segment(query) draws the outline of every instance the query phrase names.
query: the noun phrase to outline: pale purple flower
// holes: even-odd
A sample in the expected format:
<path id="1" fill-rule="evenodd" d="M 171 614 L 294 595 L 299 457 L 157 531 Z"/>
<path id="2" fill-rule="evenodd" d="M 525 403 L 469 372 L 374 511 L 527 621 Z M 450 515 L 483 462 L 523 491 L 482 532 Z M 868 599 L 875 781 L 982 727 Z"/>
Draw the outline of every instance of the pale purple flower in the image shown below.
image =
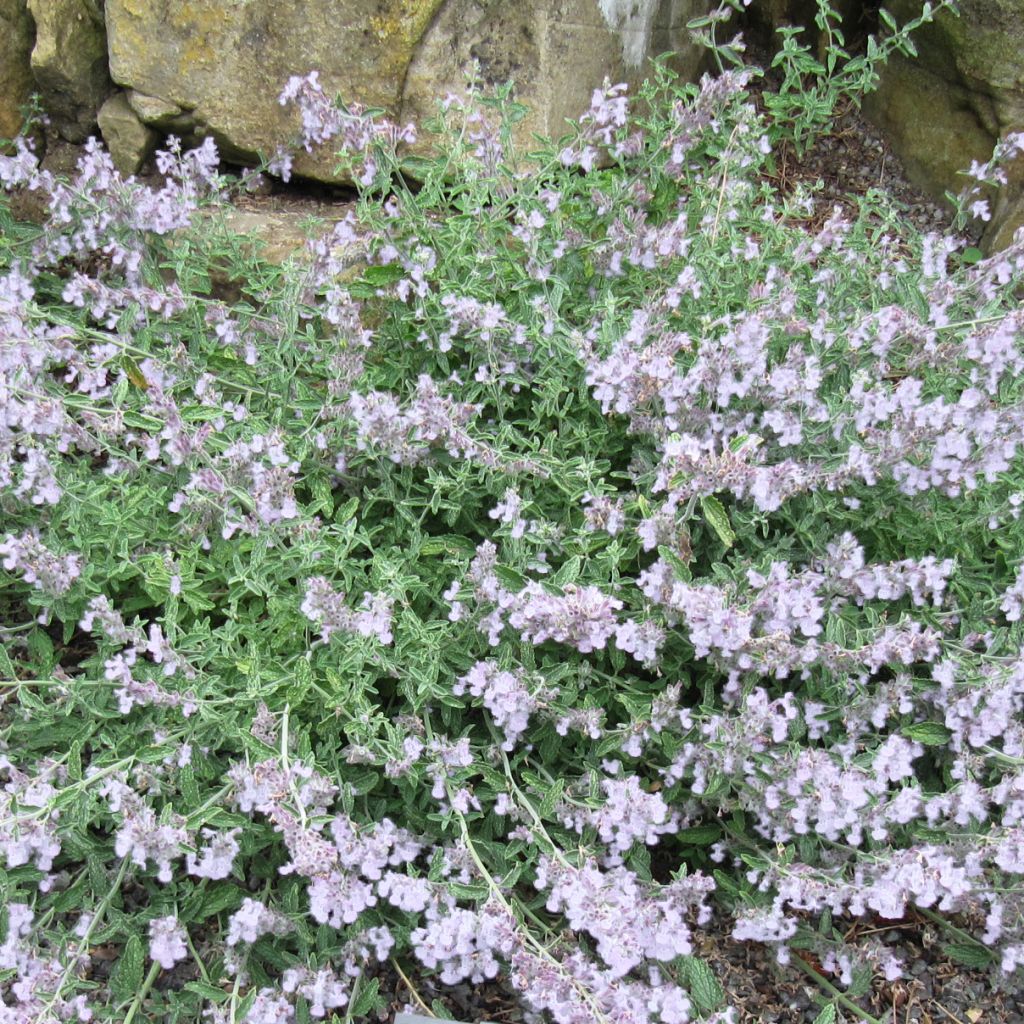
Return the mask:
<path id="1" fill-rule="evenodd" d="M 281 985 L 283 991 L 288 994 L 297 993 L 306 999 L 311 1017 L 324 1018 L 330 1010 L 343 1008 L 348 1002 L 348 984 L 328 968 L 322 968 L 315 972 L 303 967 L 287 969 L 282 976 Z"/>
<path id="2" fill-rule="evenodd" d="M 283 935 L 292 930 L 292 924 L 283 914 L 267 907 L 260 901 L 247 897 L 243 901 L 241 907 L 230 916 L 225 940 L 228 946 L 234 946 L 240 942 L 253 943 L 266 934 Z"/>
<path id="3" fill-rule="evenodd" d="M 452 692 L 458 696 L 468 692 L 474 696 L 482 698 L 495 723 L 505 733 L 504 750 L 511 751 L 520 737 L 527 729 L 530 715 L 538 706 L 538 698 L 531 694 L 522 671 L 503 671 L 492 661 L 479 661 L 453 685 Z"/>
<path id="4" fill-rule="evenodd" d="M 1000 608 L 1005 614 L 1008 622 L 1014 622 L 1019 621 L 1024 613 L 1024 563 L 1018 569 L 1015 581 L 1003 594 Z"/>
<path id="5" fill-rule="evenodd" d="M 81 573 L 81 557 L 75 554 L 56 555 L 40 542 L 37 533 L 25 532 L 18 536 L 10 534 L 0 544 L 0 555 L 4 569 L 18 573 L 24 580 L 51 597 L 60 597 L 69 591 L 74 581 Z"/>
<path id="6" fill-rule="evenodd" d="M 291 1024 L 295 1019 L 294 1008 L 290 1002 L 271 988 L 264 988 L 259 991 L 244 1020 L 243 1024 Z"/>
<path id="7" fill-rule="evenodd" d="M 385 594 L 364 593 L 360 608 L 354 611 L 345 604 L 346 593 L 334 591 L 329 581 L 323 577 L 315 577 L 307 580 L 305 597 L 300 607 L 303 614 L 319 627 L 322 641 L 328 642 L 333 634 L 340 632 L 375 638 L 382 644 L 390 644 L 393 639 L 392 629 L 393 599 Z"/>
<path id="8" fill-rule="evenodd" d="M 202 836 L 208 841 L 207 845 L 195 853 L 190 852 L 186 854 L 186 866 L 188 873 L 196 877 L 218 880 L 226 878 L 230 875 L 234 860 L 240 849 L 237 838 L 242 829 L 236 828 L 221 832 L 207 828 L 202 828 Z"/>
<path id="9" fill-rule="evenodd" d="M 160 964 L 163 969 L 168 970 L 177 962 L 188 956 L 186 931 L 174 915 L 151 919 L 149 926 L 150 943 L 149 947 L 151 959 Z"/>

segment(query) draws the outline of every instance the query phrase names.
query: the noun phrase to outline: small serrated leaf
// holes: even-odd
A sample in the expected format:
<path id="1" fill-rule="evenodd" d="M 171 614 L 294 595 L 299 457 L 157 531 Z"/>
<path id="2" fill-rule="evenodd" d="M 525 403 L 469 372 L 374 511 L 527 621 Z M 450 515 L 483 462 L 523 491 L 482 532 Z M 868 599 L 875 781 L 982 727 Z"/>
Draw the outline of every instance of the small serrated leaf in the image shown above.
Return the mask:
<path id="1" fill-rule="evenodd" d="M 14 666 L 5 648 L 0 645 L 0 679 L 7 681 L 12 681 L 17 678 Z"/>
<path id="2" fill-rule="evenodd" d="M 664 545 L 660 545 L 657 550 L 659 555 L 670 567 L 678 578 L 686 582 L 692 581 L 692 574 L 688 566 L 679 555 Z"/>
<path id="3" fill-rule="evenodd" d="M 500 565 L 496 565 L 494 571 L 495 575 L 504 587 L 509 589 L 518 591 L 524 589 L 527 584 L 527 579 L 517 571 L 508 566 Z"/>
<path id="4" fill-rule="evenodd" d="M 379 982 L 377 978 L 373 978 L 365 987 L 360 990 L 351 1007 L 352 1017 L 357 1020 L 366 1016 L 374 1006 L 378 996 Z"/>
<path id="5" fill-rule="evenodd" d="M 334 517 L 334 522 L 339 525 L 353 518 L 358 508 L 359 504 L 358 498 L 353 497 L 343 505 L 336 510 Z"/>
<path id="6" fill-rule="evenodd" d="M 722 836 L 722 830 L 718 825 L 708 824 L 681 829 L 676 835 L 677 840 L 687 845 L 696 846 L 708 846 Z"/>
<path id="7" fill-rule="evenodd" d="M 564 790 L 564 780 L 560 778 L 553 784 L 549 786 L 538 809 L 538 813 L 541 818 L 550 818 L 561 797 Z"/>
<path id="8" fill-rule="evenodd" d="M 938 722 L 920 722 L 905 727 L 900 730 L 903 736 L 926 746 L 945 746 L 951 737 L 950 730 Z"/>
<path id="9" fill-rule="evenodd" d="M 553 576 L 551 581 L 555 587 L 563 587 L 567 584 L 576 581 L 579 577 L 582 561 L 579 556 L 573 556 L 564 563 Z"/>
<path id="10" fill-rule="evenodd" d="M 834 1003 L 828 1003 L 821 1011 L 814 1020 L 813 1024 L 836 1024 L 837 1018 L 837 1011 Z"/>
<path id="11" fill-rule="evenodd" d="M 133 998 L 142 986 L 145 954 L 142 940 L 136 933 L 128 938 L 110 978 L 110 990 L 118 1002 L 124 1002 Z"/>
<path id="12" fill-rule="evenodd" d="M 211 985 L 200 982 L 186 982 L 182 988 L 187 991 L 197 994 L 209 1001 L 216 1003 L 222 1002 L 229 998 L 230 993 Z"/>
<path id="13" fill-rule="evenodd" d="M 200 801 L 198 785 L 196 783 L 194 771 L 191 764 L 184 764 L 179 771 L 179 788 L 187 807 L 196 807 Z"/>
<path id="14" fill-rule="evenodd" d="M 734 544 L 736 537 L 731 525 L 727 511 L 720 501 L 712 495 L 701 498 L 701 508 L 704 519 L 714 530 L 727 549 Z"/>
<path id="15" fill-rule="evenodd" d="M 721 985 L 709 965 L 704 960 L 694 957 L 688 956 L 682 958 L 684 963 L 687 981 L 687 986 L 693 999 L 701 1010 L 707 1012 L 712 1011 L 721 1004 L 725 996 Z"/>
<path id="16" fill-rule="evenodd" d="M 943 946 L 943 950 L 950 959 L 972 969 L 986 969 L 994 963 L 995 957 L 987 949 L 972 943 L 950 943 Z"/>

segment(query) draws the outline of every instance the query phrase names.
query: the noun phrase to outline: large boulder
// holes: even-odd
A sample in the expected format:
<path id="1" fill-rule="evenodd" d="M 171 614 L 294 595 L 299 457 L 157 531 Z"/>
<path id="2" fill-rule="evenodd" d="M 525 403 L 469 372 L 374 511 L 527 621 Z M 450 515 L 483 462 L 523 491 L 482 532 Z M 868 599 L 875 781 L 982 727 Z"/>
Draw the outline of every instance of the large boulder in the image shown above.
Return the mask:
<path id="1" fill-rule="evenodd" d="M 23 124 L 22 109 L 27 103 L 34 87 L 30 59 L 34 36 L 33 23 L 24 0 L 0 0 L 0 138 L 10 139 L 17 135 Z"/>
<path id="2" fill-rule="evenodd" d="M 705 54 L 690 39 L 685 23 L 710 9 L 709 0 L 685 0 L 676 3 L 659 0 L 520 0 L 516 3 L 447 0 L 426 32 L 409 67 L 403 94 L 403 117 L 418 121 L 434 115 L 438 98 L 461 87 L 470 60 L 475 60 L 485 84 L 495 85 L 515 80 L 515 99 L 530 109 L 517 128 L 518 139 L 529 143 L 534 132 L 556 139 L 567 131 L 566 120 L 578 118 L 589 106 L 592 92 L 607 77 L 614 83 L 625 82 L 635 89 L 650 72 L 649 58 L 674 51 L 674 67 L 686 79 L 694 79 Z"/>
<path id="3" fill-rule="evenodd" d="M 948 191 L 958 193 L 967 181 L 956 172 L 968 169 L 972 161 L 988 161 L 997 140 L 1012 131 L 1024 131 L 1024 0 L 960 0 L 960 17 L 942 11 L 933 23 L 920 29 L 915 38 L 919 56 L 915 61 L 895 56 L 882 73 L 880 87 L 865 105 L 866 111 L 885 133 L 913 181 L 938 198 Z M 995 203 L 994 216 L 985 233 L 982 244 L 991 249 L 1009 243 L 1014 229 L 1024 223 L 1024 161 L 1019 159 L 1007 169 L 1009 181 Z M 909 19 L 919 10 L 915 0 L 894 0 L 891 5 L 898 20 Z"/>
<path id="4" fill-rule="evenodd" d="M 578 116 L 588 105 L 591 92 L 606 76 L 636 84 L 643 79 L 647 58 L 672 48 L 682 50 L 678 70 L 692 76 L 702 56 L 685 37 L 685 21 L 707 10 L 709 0 L 523 0 L 516 4 L 493 0 L 313 0 L 298 5 L 266 0 L 227 5 L 219 0 L 106 0 L 111 78 L 127 90 L 132 109 L 146 121 L 146 109 L 154 112 L 151 124 L 174 121 L 187 133 L 212 133 L 227 158 L 248 161 L 294 142 L 299 122 L 295 111 L 279 106 L 278 95 L 289 76 L 317 70 L 326 92 L 369 106 L 383 108 L 402 121 L 434 113 L 437 99 L 460 86 L 466 71 L 475 60 L 486 81 L 517 80 L 517 97 L 537 112 L 517 129 L 525 141 L 534 129 L 560 134 L 565 116 Z M 328 149 L 297 159 L 295 173 L 326 181 L 336 181 L 334 156 Z"/>
<path id="5" fill-rule="evenodd" d="M 107 47 L 102 8 L 89 0 L 27 0 L 35 25 L 35 43 L 31 57 L 32 72 L 47 111 L 58 133 L 69 142 L 82 142 L 94 131 L 98 110 L 111 89 L 107 68 Z"/>

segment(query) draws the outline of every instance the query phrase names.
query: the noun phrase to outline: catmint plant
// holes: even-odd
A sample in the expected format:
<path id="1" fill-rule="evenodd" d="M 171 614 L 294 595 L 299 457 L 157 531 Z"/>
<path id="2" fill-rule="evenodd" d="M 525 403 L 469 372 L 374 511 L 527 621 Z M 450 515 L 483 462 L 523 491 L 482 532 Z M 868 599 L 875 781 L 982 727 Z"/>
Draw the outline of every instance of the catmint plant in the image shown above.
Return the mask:
<path id="1" fill-rule="evenodd" d="M 736 1021 L 736 1008 L 697 953 L 703 928 L 769 948 L 782 964 L 810 949 L 823 990 L 853 992 L 866 971 L 889 984 L 905 967 L 873 928 L 858 942 L 842 921 L 926 914 L 949 929 L 951 956 L 1013 988 L 1024 963 L 1024 628 L 1022 286 L 1024 241 L 978 260 L 959 236 L 916 233 L 880 194 L 847 209 L 823 208 L 812 191 L 776 195 L 767 173 L 780 143 L 810 144 L 838 96 L 864 87 L 883 42 L 847 64 L 828 12 L 832 57 L 812 67 L 787 38 L 788 86 L 759 109 L 748 92 L 757 69 L 735 65 L 686 85 L 661 63 L 638 94 L 608 81 L 564 138 L 517 148 L 512 87 L 488 93 L 472 77 L 421 135 L 326 96 L 314 72 L 281 84 L 305 147 L 337 147 L 359 191 L 355 209 L 284 268 L 270 267 L 220 220 L 231 189 L 210 142 L 189 153 L 173 140 L 159 158 L 162 187 L 121 178 L 95 142 L 66 182 L 43 171 L 27 138 L 0 157 L 3 188 L 37 191 L 50 212 L 40 228 L 18 225 L 0 204 L 0 709 L 1 998 L 11 1021 L 158 1020 L 260 1024 L 386 1018 L 389 1004 L 444 1000 L 450 985 L 488 985 L 535 1019 L 565 1024 L 676 1024 Z M 1010 138 L 973 180 L 989 186 L 1021 140 Z M 821 90 L 802 95 L 792 77 L 817 76 Z M 273 154 L 269 169 L 287 177 L 289 156 Z"/>

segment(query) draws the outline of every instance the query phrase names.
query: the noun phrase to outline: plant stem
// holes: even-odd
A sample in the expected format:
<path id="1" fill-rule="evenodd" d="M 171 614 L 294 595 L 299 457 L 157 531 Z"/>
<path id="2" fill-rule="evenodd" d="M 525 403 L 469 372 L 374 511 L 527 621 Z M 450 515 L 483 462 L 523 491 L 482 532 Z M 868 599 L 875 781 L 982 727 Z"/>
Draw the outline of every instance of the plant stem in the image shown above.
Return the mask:
<path id="1" fill-rule="evenodd" d="M 854 1013 L 867 1024 L 883 1024 L 880 1020 L 870 1015 L 821 975 L 799 956 L 791 957 L 791 963 L 796 963 L 802 971 L 810 977 L 833 998 L 847 1009 Z"/>
<path id="2" fill-rule="evenodd" d="M 956 935 L 968 943 L 972 945 L 988 951 L 988 947 L 986 946 L 975 937 L 953 924 L 941 915 L 929 909 L 916 906 L 913 909 L 920 914 L 939 926 Z"/>
<path id="3" fill-rule="evenodd" d="M 391 957 L 390 962 L 402 980 L 408 990 L 422 1010 L 430 1017 L 436 1016 L 420 995 L 395 958 Z"/>
<path id="4" fill-rule="evenodd" d="M 159 963 L 153 962 L 143 982 L 142 986 L 134 998 L 124 1019 L 123 1024 L 130 1024 L 138 1011 L 160 972 L 161 968 Z"/>
<path id="5" fill-rule="evenodd" d="M 92 936 L 101 922 L 115 895 L 119 892 L 129 865 L 129 859 L 126 855 L 122 860 L 117 874 L 110 888 L 101 901 L 91 919 L 78 947 L 84 950 L 88 949 Z M 77 966 L 77 957 L 76 955 L 66 967 L 54 991 L 42 1011 L 41 1016 L 35 1019 L 37 1024 L 46 1024 L 50 1021 L 53 1008 L 62 995 L 63 991 Z"/>

